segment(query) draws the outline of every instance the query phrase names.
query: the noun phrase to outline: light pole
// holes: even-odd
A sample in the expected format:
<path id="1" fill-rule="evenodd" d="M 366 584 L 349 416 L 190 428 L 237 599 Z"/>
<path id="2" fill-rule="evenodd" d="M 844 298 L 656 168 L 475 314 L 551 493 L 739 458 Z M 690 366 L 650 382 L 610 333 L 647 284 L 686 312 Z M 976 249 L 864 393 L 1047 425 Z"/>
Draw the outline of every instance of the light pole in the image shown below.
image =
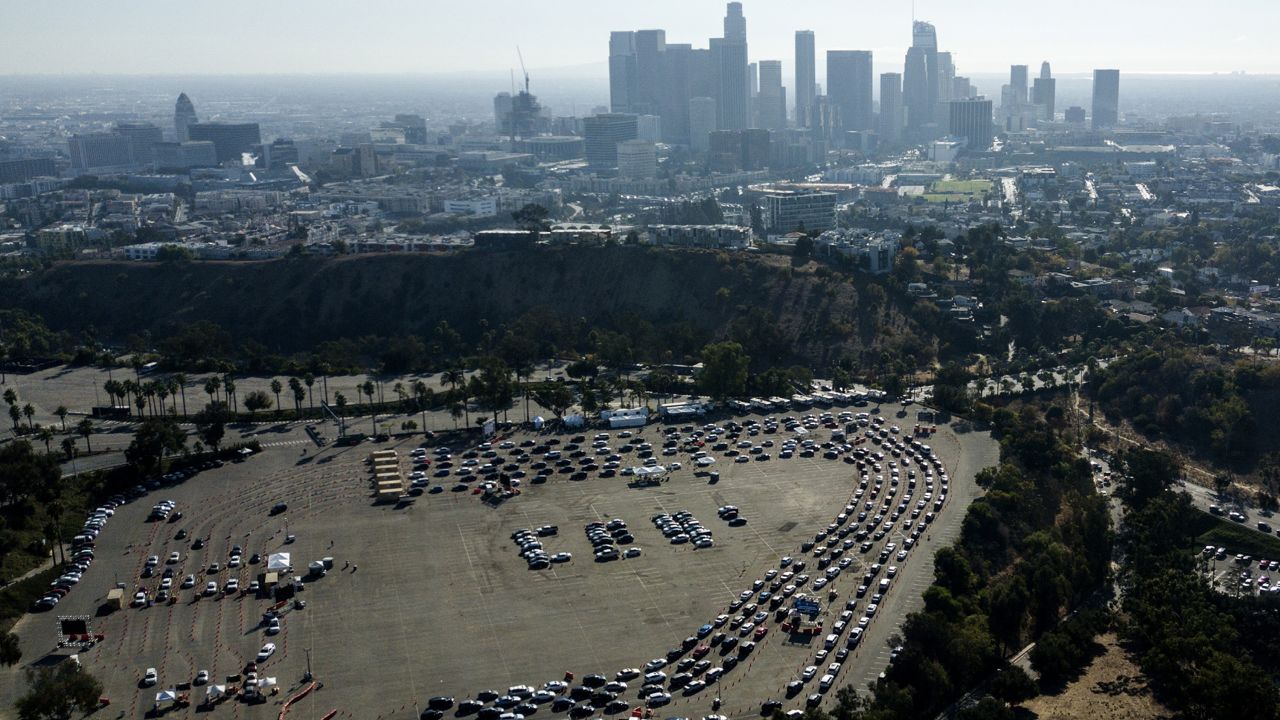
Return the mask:
<path id="1" fill-rule="evenodd" d="M 303 680 L 307 682 L 311 681 L 313 676 L 311 666 L 311 648 L 303 648 L 306 655 L 306 671 Z"/>

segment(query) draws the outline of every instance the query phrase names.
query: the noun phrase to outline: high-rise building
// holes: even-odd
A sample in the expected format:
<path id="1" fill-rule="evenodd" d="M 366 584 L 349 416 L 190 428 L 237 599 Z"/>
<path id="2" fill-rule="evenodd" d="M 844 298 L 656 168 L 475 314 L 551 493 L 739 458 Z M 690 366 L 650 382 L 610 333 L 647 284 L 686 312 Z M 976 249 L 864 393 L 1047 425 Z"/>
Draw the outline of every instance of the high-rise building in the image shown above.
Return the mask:
<path id="1" fill-rule="evenodd" d="M 964 138 L 966 147 L 970 149 L 984 150 L 990 147 L 994 138 L 993 125 L 993 103 L 989 100 L 979 98 L 963 100 L 952 100 L 949 104 L 949 134 L 958 138 Z"/>
<path id="2" fill-rule="evenodd" d="M 839 195 L 832 193 L 803 190 L 773 190 L 764 195 L 764 219 L 769 230 L 776 233 L 787 233 L 797 231 L 809 232 L 830 230 L 835 225 L 836 207 Z"/>
<path id="3" fill-rule="evenodd" d="M 122 167 L 134 164 L 129 139 L 120 133 L 102 133 L 75 134 L 68 141 L 69 153 L 74 168 L 78 170 L 111 167 Z"/>
<path id="4" fill-rule="evenodd" d="M 746 36 L 746 22 L 740 2 L 729 2 L 724 21 L 724 37 L 717 42 L 712 41 L 712 54 L 718 56 L 718 126 L 722 129 L 746 129 L 749 125 L 749 95 L 748 54 Z"/>
<path id="5" fill-rule="evenodd" d="M 193 103 L 183 91 L 179 96 L 176 102 L 174 119 L 175 133 L 178 142 L 188 141 L 188 127 L 198 122 Z"/>
<path id="6" fill-rule="evenodd" d="M 610 34 L 609 53 L 610 101 L 611 110 L 616 113 L 630 112 L 632 101 L 636 91 L 636 66 L 635 33 L 630 31 L 615 31 Z"/>
<path id="7" fill-rule="evenodd" d="M 666 48 L 665 30 L 639 30 L 634 33 L 636 78 L 636 91 L 628 112 L 639 114 L 658 114 L 660 107 L 660 101 L 663 65 L 663 58 Z"/>
<path id="8" fill-rule="evenodd" d="M 504 91 L 495 95 L 493 103 L 494 109 L 494 117 L 495 131 L 500 134 L 512 111 L 512 97 L 510 93 Z M 344 142 L 344 145 L 349 144 Z"/>
<path id="9" fill-rule="evenodd" d="M 973 97 L 976 93 L 968 77 L 957 76 L 953 79 L 951 95 L 951 99 L 968 99 Z"/>
<path id="10" fill-rule="evenodd" d="M 689 116 L 689 101 L 691 97 L 690 61 L 692 56 L 692 46 L 688 44 L 667 44 L 662 60 L 662 71 L 659 114 L 661 118 L 662 139 L 665 143 L 687 145 L 690 141 Z"/>
<path id="11" fill-rule="evenodd" d="M 781 130 L 786 128 L 786 101 L 785 90 L 782 84 L 782 62 L 775 60 L 761 60 L 759 64 L 759 91 L 757 99 L 758 119 L 758 127 L 769 130 Z"/>
<path id="12" fill-rule="evenodd" d="M 952 94 L 955 75 L 955 68 L 952 53 L 939 51 L 937 54 L 938 58 L 939 77 L 937 82 L 938 90 L 938 102 L 947 102 L 953 98 Z"/>
<path id="13" fill-rule="evenodd" d="M 637 116 L 632 114 L 608 113 L 588 117 L 583 119 L 585 153 L 588 164 L 594 170 L 610 170 L 618 166 L 618 143 L 638 139 Z"/>
<path id="14" fill-rule="evenodd" d="M 690 99 L 689 108 L 690 148 L 696 152 L 706 152 L 710 146 L 710 135 L 716 128 L 716 105 L 715 100 L 709 97 L 695 97 Z"/>
<path id="15" fill-rule="evenodd" d="M 255 166 L 271 170 L 278 170 L 286 168 L 289 164 L 297 164 L 300 160 L 300 155 L 297 147 L 290 139 L 278 138 L 272 142 L 255 147 L 254 152 L 256 156 Z"/>
<path id="16" fill-rule="evenodd" d="M 119 123 L 114 131 L 128 139 L 133 163 L 147 165 L 153 164 L 156 158 L 155 151 L 155 145 L 163 141 L 163 132 L 160 128 L 150 123 Z"/>
<path id="17" fill-rule="evenodd" d="M 874 126 L 872 53 L 868 51 L 842 51 L 835 50 L 827 52 L 827 95 L 837 110 L 839 127 L 845 130 L 869 130 Z"/>
<path id="18" fill-rule="evenodd" d="M 1118 123 L 1120 73 L 1119 69 L 1098 69 L 1094 70 L 1092 105 L 1092 128 L 1096 130 L 1114 128 Z"/>
<path id="19" fill-rule="evenodd" d="M 1032 92 L 1032 102 L 1037 108 L 1039 117 L 1044 120 L 1053 121 L 1056 113 L 1056 80 L 1051 76 L 1050 65 L 1047 61 L 1042 64 L 1040 75 L 1033 81 Z"/>
<path id="20" fill-rule="evenodd" d="M 815 37 L 813 31 L 801 30 L 795 33 L 795 114 L 796 126 L 801 128 L 810 127 L 811 123 L 810 118 L 815 92 L 816 76 Z"/>
<path id="21" fill-rule="evenodd" d="M 758 63 L 753 62 L 748 64 L 748 89 L 750 98 L 755 99 L 759 93 L 759 70 Z"/>
<path id="22" fill-rule="evenodd" d="M 1064 120 L 1069 124 L 1079 126 L 1083 126 L 1086 121 L 1086 112 L 1084 108 L 1077 106 L 1069 106 L 1064 113 Z"/>
<path id="23" fill-rule="evenodd" d="M 1016 105 L 1025 105 L 1028 101 L 1028 65 L 1012 65 L 1010 72 L 1010 85 L 1012 92 L 1011 98 Z"/>
<path id="24" fill-rule="evenodd" d="M 901 139 L 903 124 L 903 102 L 902 75 L 898 73 L 883 73 L 880 77 L 880 112 L 878 124 L 878 132 L 882 143 L 891 144 Z"/>
<path id="25" fill-rule="evenodd" d="M 253 147 L 262 142 L 258 123 L 232 123 L 208 122 L 188 125 L 188 134 L 191 140 L 214 142 L 218 163 L 231 161 L 240 162 L 242 154 L 251 152 Z"/>
<path id="26" fill-rule="evenodd" d="M 935 122 L 935 108 L 938 98 L 939 73 L 936 30 L 931 23 L 916 20 L 913 24 L 913 42 L 907 53 L 903 80 L 904 102 L 907 112 L 906 124 L 908 128 L 918 129 Z"/>
<path id="27" fill-rule="evenodd" d="M 617 143 L 616 150 L 618 172 L 620 176 L 645 179 L 654 177 L 657 171 L 656 150 L 653 142 L 638 139 L 624 141 Z"/>

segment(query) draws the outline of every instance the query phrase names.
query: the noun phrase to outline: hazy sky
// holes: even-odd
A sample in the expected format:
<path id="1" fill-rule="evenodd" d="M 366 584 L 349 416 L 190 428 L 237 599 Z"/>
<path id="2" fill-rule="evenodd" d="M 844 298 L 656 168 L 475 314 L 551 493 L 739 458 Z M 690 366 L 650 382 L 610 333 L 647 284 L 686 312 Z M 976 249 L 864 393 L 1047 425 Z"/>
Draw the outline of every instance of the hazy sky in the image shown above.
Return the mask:
<path id="1" fill-rule="evenodd" d="M 452 73 L 462 71 L 504 72 L 517 64 L 515 45 L 520 45 L 531 73 L 594 63 L 587 71 L 603 75 L 610 29 L 664 28 L 669 42 L 687 42 L 704 48 L 708 37 L 720 35 L 725 3 L 711 0 L 370 0 L 218 0 L 205 2 L 62 0 L 0 0 L 7 28 L 0 50 L 0 74 L 52 73 L 201 74 L 284 73 Z M 1223 72 L 1280 73 L 1280 54 L 1271 43 L 1280 21 L 1280 0 L 917 0 L 916 15 L 937 24 L 941 49 L 953 51 L 959 73 L 1005 72 L 1012 62 L 1037 66 L 1047 58 L 1059 73 L 1085 72 L 1095 67 L 1118 67 L 1127 72 Z M 911 0 L 745 0 L 751 59 L 781 59 L 790 84 L 794 29 L 814 29 L 820 57 L 826 49 L 870 49 L 876 53 L 877 72 L 898 69 L 910 38 Z"/>

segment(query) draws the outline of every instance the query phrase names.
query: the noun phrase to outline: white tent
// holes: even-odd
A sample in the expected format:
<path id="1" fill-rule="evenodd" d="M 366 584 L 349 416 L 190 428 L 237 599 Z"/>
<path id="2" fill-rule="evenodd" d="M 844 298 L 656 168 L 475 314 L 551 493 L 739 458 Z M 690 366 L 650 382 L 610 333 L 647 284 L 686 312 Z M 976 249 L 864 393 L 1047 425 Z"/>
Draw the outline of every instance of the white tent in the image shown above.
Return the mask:
<path id="1" fill-rule="evenodd" d="M 172 688 L 156 693 L 155 700 L 156 704 L 175 701 L 177 697 L 176 691 Z"/>
<path id="2" fill-rule="evenodd" d="M 534 416 L 531 421 L 535 430 L 542 430 L 545 424 L 545 419 L 541 416 Z"/>
<path id="3" fill-rule="evenodd" d="M 211 685 L 206 688 L 206 698 L 212 700 L 225 695 L 226 689 L 226 685 Z"/>
<path id="4" fill-rule="evenodd" d="M 268 571 L 283 571 L 288 570 L 291 566 L 291 558 L 290 553 L 279 552 L 281 553 L 273 553 L 269 556 L 267 568 Z"/>
<path id="5" fill-rule="evenodd" d="M 666 474 L 668 471 L 665 467 L 659 466 L 643 466 L 633 468 L 633 474 L 638 477 L 646 477 Z"/>
<path id="6" fill-rule="evenodd" d="M 705 467 L 714 464 L 716 461 L 715 457 L 705 456 L 696 460 L 696 464 L 700 466 Z"/>

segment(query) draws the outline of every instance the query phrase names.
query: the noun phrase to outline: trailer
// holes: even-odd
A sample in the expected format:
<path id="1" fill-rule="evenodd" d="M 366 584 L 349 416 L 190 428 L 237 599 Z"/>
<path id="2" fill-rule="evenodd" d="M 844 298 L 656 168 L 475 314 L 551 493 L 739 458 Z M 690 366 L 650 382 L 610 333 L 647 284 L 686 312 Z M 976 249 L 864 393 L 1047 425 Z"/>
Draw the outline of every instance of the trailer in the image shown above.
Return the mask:
<path id="1" fill-rule="evenodd" d="M 110 590 L 107 595 L 106 603 L 111 610 L 119 610 L 123 608 L 124 602 L 124 589 L 118 587 Z"/>

